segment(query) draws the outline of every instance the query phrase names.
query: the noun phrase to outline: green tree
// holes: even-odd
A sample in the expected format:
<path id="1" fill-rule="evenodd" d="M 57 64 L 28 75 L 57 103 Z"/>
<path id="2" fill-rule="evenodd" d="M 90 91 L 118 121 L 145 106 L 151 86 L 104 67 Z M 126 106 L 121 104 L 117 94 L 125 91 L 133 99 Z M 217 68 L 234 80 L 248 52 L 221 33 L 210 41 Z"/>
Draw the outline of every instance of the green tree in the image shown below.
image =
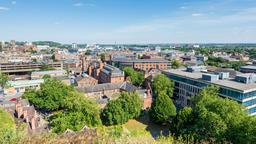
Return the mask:
<path id="1" fill-rule="evenodd" d="M 222 98 L 218 96 L 218 88 L 214 86 L 209 86 L 201 91 L 201 92 L 192 99 L 193 105 L 193 110 L 190 108 L 184 108 L 177 116 L 173 122 L 171 128 L 172 133 L 176 135 L 181 136 L 189 134 L 193 134 L 195 137 L 197 142 L 202 142 L 207 141 L 213 143 L 231 142 L 232 143 L 255 143 L 255 128 L 256 130 L 255 122 L 255 118 L 248 115 L 241 106 L 241 105 L 236 102 L 232 100 Z"/>
<path id="2" fill-rule="evenodd" d="M 193 111 L 191 107 L 184 107 L 184 108 L 180 110 L 176 117 L 174 119 L 171 126 L 171 131 L 176 135 L 181 135 L 182 133 L 183 137 L 185 135 L 193 135 L 193 126 L 195 123 L 195 119 Z"/>
<path id="3" fill-rule="evenodd" d="M 4 88 L 5 87 L 7 86 L 7 82 L 9 78 L 8 75 L 5 74 L 0 71 L 0 86 Z"/>
<path id="4" fill-rule="evenodd" d="M 152 106 L 149 112 L 150 119 L 154 122 L 160 124 L 166 123 L 171 118 L 175 117 L 176 113 L 176 108 L 172 101 L 166 93 L 162 92 L 160 93 L 159 93 L 152 105 Z"/>
<path id="5" fill-rule="evenodd" d="M 162 74 L 160 74 L 156 76 L 153 80 L 153 88 L 154 92 L 158 95 L 160 92 L 164 92 L 165 93 L 171 98 L 173 95 L 174 82 L 164 75 Z"/>
<path id="6" fill-rule="evenodd" d="M 44 84 L 41 84 L 41 89 L 36 91 L 34 90 L 28 90 L 25 92 L 23 97 L 26 98 L 33 104 L 43 112 L 52 112 L 52 115 L 49 116 L 48 119 L 50 126 L 54 132 L 58 133 L 62 133 L 67 129 L 72 129 L 70 130 L 78 131 L 86 125 L 90 127 L 94 127 L 101 124 L 99 107 L 96 103 L 90 100 L 85 98 L 82 94 L 78 93 L 72 86 L 68 86 L 60 81 L 50 78 L 46 78 Z"/>
<path id="7" fill-rule="evenodd" d="M 89 50 L 86 50 L 85 55 L 91 55 L 91 52 L 93 51 Z"/>
<path id="8" fill-rule="evenodd" d="M 142 106 L 142 102 L 138 94 L 136 93 L 121 93 L 120 97 L 117 99 L 109 102 L 103 111 L 102 110 L 101 116 L 102 120 L 105 125 L 111 125 L 122 124 L 126 123 L 129 119 L 135 118 L 139 116 L 141 111 Z"/>
<path id="9" fill-rule="evenodd" d="M 39 108 L 48 111 L 52 111 L 62 109 L 65 105 L 64 101 L 65 99 L 68 95 L 70 91 L 74 91 L 74 88 L 70 86 L 65 85 L 63 82 L 53 79 L 45 79 L 45 83 L 41 84 L 41 89 L 35 92 L 34 90 L 29 90 L 24 93 L 24 98 L 27 98 L 31 103 L 35 105 Z"/>
<path id="10" fill-rule="evenodd" d="M 104 62 L 106 61 L 106 54 L 105 53 L 101 53 L 100 56 L 101 61 Z"/>
<path id="11" fill-rule="evenodd" d="M 134 72 L 130 78 L 131 78 L 132 84 L 136 85 L 137 86 L 141 86 L 143 84 L 145 77 L 144 79 L 144 74 L 141 72 Z"/>
<path id="12" fill-rule="evenodd" d="M 133 85 L 140 86 L 143 84 L 144 80 L 145 80 L 144 75 L 142 72 L 138 72 L 133 69 L 134 68 L 129 67 L 125 67 L 123 70 L 125 74 L 126 78 L 128 78 L 131 82 Z"/>
<path id="13" fill-rule="evenodd" d="M 125 67 L 123 70 L 125 74 L 126 78 L 127 77 L 131 76 L 134 72 L 133 68 L 129 67 Z"/>
<path id="14" fill-rule="evenodd" d="M 43 80 L 44 78 L 46 80 L 51 78 L 51 76 L 47 74 L 43 76 Z"/>
<path id="15" fill-rule="evenodd" d="M 111 125 L 122 124 L 128 121 L 128 118 L 123 108 L 122 109 L 122 104 L 120 100 L 116 100 L 114 101 L 110 101 L 107 105 L 105 109 L 103 111 L 101 115 L 102 122 L 106 125 Z"/>
<path id="16" fill-rule="evenodd" d="M 142 106 L 142 101 L 140 97 L 137 93 L 130 93 L 125 92 L 121 93 L 121 94 L 119 99 L 123 105 L 122 107 L 127 114 L 128 118 L 130 119 L 138 117 L 140 114 Z"/>
<path id="17" fill-rule="evenodd" d="M 46 64 L 43 64 L 40 69 L 41 71 L 45 71 L 54 70 L 56 69 Z"/>
<path id="18" fill-rule="evenodd" d="M 173 61 L 172 59 L 171 65 L 173 69 L 177 69 L 181 67 L 182 65 L 180 61 L 175 59 Z"/>

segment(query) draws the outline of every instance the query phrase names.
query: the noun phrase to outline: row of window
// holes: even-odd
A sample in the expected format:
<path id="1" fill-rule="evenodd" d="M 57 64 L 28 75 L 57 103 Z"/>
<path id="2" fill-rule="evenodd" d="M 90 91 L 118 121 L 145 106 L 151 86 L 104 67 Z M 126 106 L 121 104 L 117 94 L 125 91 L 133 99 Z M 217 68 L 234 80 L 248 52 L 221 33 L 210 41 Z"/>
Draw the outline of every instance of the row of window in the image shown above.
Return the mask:
<path id="1" fill-rule="evenodd" d="M 254 107 L 252 108 L 247 110 L 248 113 L 251 114 L 256 112 L 256 107 Z"/>
<path id="2" fill-rule="evenodd" d="M 220 90 L 220 94 L 223 94 L 221 95 L 232 97 L 236 99 L 240 100 L 248 98 L 255 96 L 256 96 L 256 91 L 251 92 L 247 93 L 244 93 L 246 94 L 240 92 L 225 88 L 221 87 Z M 197 81 L 180 77 L 173 75 L 168 76 L 173 80 L 182 82 L 192 85 L 202 88 L 208 86 L 206 85 L 208 84 Z"/>
<path id="3" fill-rule="evenodd" d="M 256 104 L 256 99 L 252 99 L 252 100 L 245 102 L 242 103 L 242 105 L 246 107 L 251 106 Z"/>
<path id="4" fill-rule="evenodd" d="M 207 84 L 193 80 L 188 79 L 181 77 L 180 77 L 173 75 L 168 76 L 173 80 L 175 81 L 179 81 L 185 83 L 195 86 L 202 88 L 207 86 Z"/>

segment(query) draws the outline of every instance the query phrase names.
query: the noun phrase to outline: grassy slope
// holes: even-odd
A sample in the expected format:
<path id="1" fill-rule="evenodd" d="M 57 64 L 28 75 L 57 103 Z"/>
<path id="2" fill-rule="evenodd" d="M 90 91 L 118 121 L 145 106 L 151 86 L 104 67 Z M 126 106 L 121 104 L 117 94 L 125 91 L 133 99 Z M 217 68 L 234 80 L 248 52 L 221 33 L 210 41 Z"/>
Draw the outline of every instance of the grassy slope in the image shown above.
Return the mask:
<path id="1" fill-rule="evenodd" d="M 14 120 L 11 115 L 2 109 L 0 109 L 0 130 L 3 129 L 10 129 L 15 128 L 15 124 Z"/>

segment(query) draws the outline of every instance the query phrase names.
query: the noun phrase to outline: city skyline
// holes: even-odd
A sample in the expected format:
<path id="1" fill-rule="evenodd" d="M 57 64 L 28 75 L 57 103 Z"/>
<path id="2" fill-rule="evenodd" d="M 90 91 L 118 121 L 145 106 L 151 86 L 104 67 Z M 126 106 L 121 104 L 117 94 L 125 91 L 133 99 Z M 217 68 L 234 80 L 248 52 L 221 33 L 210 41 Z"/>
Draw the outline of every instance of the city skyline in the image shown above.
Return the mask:
<path id="1" fill-rule="evenodd" d="M 12 39 L 23 41 L 50 40 L 57 41 L 64 43 L 70 43 L 74 42 L 81 43 L 121 43 L 125 44 L 138 43 L 255 43 L 256 35 L 256 27 L 254 23 L 256 22 L 256 1 L 250 0 L 210 0 L 206 1 L 200 0 L 194 0 L 180 1 L 176 0 L 172 1 L 167 0 L 153 1 L 142 0 L 138 1 L 132 0 L 126 0 L 122 1 L 114 0 L 72 0 L 52 1 L 48 0 L 42 1 L 22 0 L 0 0 L 0 16 L 1 20 L 0 27 L 0 40 L 4 40 L 8 41 Z"/>

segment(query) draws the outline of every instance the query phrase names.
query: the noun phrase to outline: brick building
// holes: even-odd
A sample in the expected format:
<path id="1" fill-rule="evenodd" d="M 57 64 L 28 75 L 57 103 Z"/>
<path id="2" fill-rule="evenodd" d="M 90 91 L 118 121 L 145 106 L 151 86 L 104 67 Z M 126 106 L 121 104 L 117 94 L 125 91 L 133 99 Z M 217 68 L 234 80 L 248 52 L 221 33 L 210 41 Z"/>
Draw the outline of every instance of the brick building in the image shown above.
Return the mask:
<path id="1" fill-rule="evenodd" d="M 113 59 L 111 62 L 111 64 L 120 68 L 127 67 L 131 67 L 138 70 L 149 71 L 152 69 L 155 69 L 164 70 L 168 69 L 169 63 L 170 62 L 166 60 L 154 59 L 138 59 L 134 60 L 122 59 Z"/>
<path id="2" fill-rule="evenodd" d="M 91 86 L 98 84 L 98 80 L 88 75 L 84 75 L 86 76 L 78 76 L 76 79 L 76 83 L 78 87 L 82 87 Z"/>
<path id="3" fill-rule="evenodd" d="M 101 70 L 99 74 L 99 83 L 119 83 L 124 81 L 124 72 L 117 68 L 113 66 L 106 64 Z"/>
<path id="4" fill-rule="evenodd" d="M 84 87 L 79 87 L 76 89 L 80 92 L 84 93 L 85 96 L 88 97 L 95 99 L 103 108 L 109 100 L 112 100 L 117 98 L 121 92 L 130 92 L 128 93 L 134 92 L 138 93 L 141 98 L 143 101 L 143 108 L 146 109 L 150 107 L 152 102 L 152 96 L 150 91 L 145 89 L 140 89 L 133 85 L 127 82 L 123 82 L 119 83 L 108 83 L 100 84 Z"/>

